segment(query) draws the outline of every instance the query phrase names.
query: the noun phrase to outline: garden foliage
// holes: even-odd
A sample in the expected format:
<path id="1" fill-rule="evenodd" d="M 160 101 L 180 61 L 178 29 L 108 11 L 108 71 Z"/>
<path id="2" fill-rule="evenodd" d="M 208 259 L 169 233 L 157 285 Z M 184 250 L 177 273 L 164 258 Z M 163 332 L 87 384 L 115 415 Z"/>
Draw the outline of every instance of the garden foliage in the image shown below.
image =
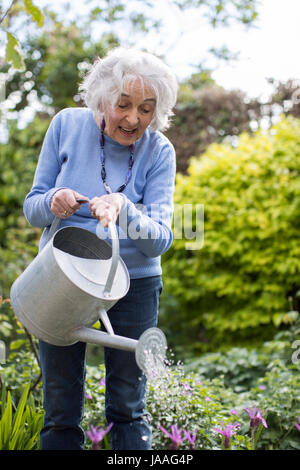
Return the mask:
<path id="1" fill-rule="evenodd" d="M 26 194 L 30 191 L 41 145 L 49 123 L 49 118 L 45 119 L 37 117 L 25 129 L 18 129 L 16 121 L 11 121 L 9 129 L 9 142 L 0 144 L 0 164 L 1 168 L 0 181 L 0 256 L 2 261 L 0 269 L 0 294 L 8 298 L 11 285 L 15 278 L 22 273 L 25 268 L 35 256 L 37 252 L 38 240 L 41 234 L 41 230 L 29 226 L 23 214 L 23 205 Z"/>
<path id="2" fill-rule="evenodd" d="M 300 415 L 300 346 L 299 342 L 300 332 L 299 313 L 295 311 L 293 317 L 283 317 L 281 321 L 286 322 L 286 329 L 280 332 L 270 341 L 266 342 L 259 348 L 233 348 L 224 353 L 209 353 L 185 363 L 176 363 L 172 351 L 168 350 L 168 364 L 161 374 L 149 378 L 147 406 L 152 416 L 153 440 L 153 449 L 168 449 L 174 444 L 161 429 L 169 431 L 176 426 L 180 437 L 176 445 L 181 449 L 195 448 L 204 450 L 221 449 L 225 439 L 215 430 L 221 428 L 221 422 L 227 428 L 235 423 L 240 424 L 230 439 L 230 449 L 253 449 L 251 422 L 247 409 L 259 408 L 268 427 L 263 427 L 255 448 L 270 450 L 282 449 L 287 450 L 300 449 L 299 419 Z M 2 449 L 39 449 L 39 432 L 43 422 L 42 389 L 38 357 L 32 348 L 36 343 L 36 339 L 29 336 L 15 319 L 9 301 L 0 303 L 1 324 L 5 325 L 0 332 L 0 339 L 5 341 L 7 348 L 6 362 L 0 365 L 0 429 Z M 87 365 L 85 408 L 83 427 L 86 432 L 86 449 L 93 449 L 93 443 L 89 437 L 89 430 L 96 429 L 108 430 L 105 418 L 105 365 L 94 366 Z M 109 435 L 102 431 L 103 440 L 98 447 L 109 449 Z"/>
<path id="3" fill-rule="evenodd" d="M 164 290 L 161 299 L 160 324 L 177 356 L 184 360 L 184 364 L 170 363 L 163 372 L 149 381 L 147 407 L 152 416 L 154 449 L 254 449 L 300 449 L 300 390 L 299 262 L 300 162 L 300 120 L 285 117 L 268 131 L 257 131 L 254 136 L 240 133 L 257 127 L 262 116 L 272 117 L 274 103 L 280 104 L 282 111 L 290 103 L 293 84 L 277 87 L 277 93 L 267 105 L 255 102 L 248 103 L 240 92 L 228 92 L 217 86 L 207 72 L 193 75 L 181 88 L 173 127 L 167 132 L 177 151 L 178 170 L 188 174 L 178 173 L 175 198 L 177 208 L 185 204 L 204 204 L 204 247 L 197 250 L 186 250 L 186 240 L 175 238 L 173 245 L 163 258 Z M 102 55 L 119 40 L 114 34 L 105 34 L 97 44 L 90 40 L 90 28 L 80 29 L 73 24 L 66 28 L 53 17 L 53 28 L 24 44 L 24 59 L 17 53 L 15 37 L 8 31 L 7 60 L 22 70 L 9 76 L 6 89 L 8 94 L 19 94 L 14 110 L 21 111 L 27 106 L 32 92 L 46 106 L 25 129 L 19 129 L 15 120 L 10 122 L 8 143 L 0 144 L 0 258 L 0 340 L 6 344 L 6 363 L 0 363 L 0 450 L 40 449 L 39 434 L 43 422 L 42 381 L 36 340 L 16 320 L 8 298 L 11 284 L 37 253 L 40 230 L 28 226 L 22 211 L 23 201 L 31 186 L 38 156 L 51 114 L 67 106 L 81 105 L 76 89 L 81 76 L 98 53 Z M 105 371 L 103 366 L 87 365 L 85 417 L 86 449 L 109 448 L 108 424 L 105 420 Z M 230 6 L 236 8 L 238 20 L 247 25 L 256 19 L 255 1 L 228 1 L 208 10 L 211 25 L 228 24 Z M 13 18 L 18 15 L 20 2 L 13 2 L 1 21 L 13 32 Z M 116 22 L 124 5 L 120 2 L 106 11 L 109 22 Z M 26 12 L 40 26 L 43 20 L 31 2 L 24 2 Z M 103 17 L 103 11 L 97 8 L 90 12 L 94 20 Z M 132 22 L 146 28 L 144 15 Z M 286 109 L 299 117 L 299 105 Z M 183 7 L 200 3 L 184 0 L 178 3 Z M 197 229 L 194 221 L 187 232 Z M 95 445 L 90 436 L 96 436 L 99 442 Z M 203 1 L 203 7 L 212 2 Z"/>
<path id="4" fill-rule="evenodd" d="M 175 363 L 170 350 L 168 354 L 169 362 L 167 366 L 160 374 L 150 377 L 147 398 L 148 409 L 152 416 L 153 438 L 153 449 L 174 449 L 174 444 L 180 449 L 217 450 L 222 448 L 223 439 L 216 431 L 222 421 L 225 426 L 235 423 L 239 424 L 237 431 L 231 438 L 230 445 L 231 450 L 248 450 L 253 449 L 254 440 L 249 413 L 246 409 L 260 409 L 267 426 L 259 430 L 260 434 L 254 449 L 275 450 L 300 450 L 300 435 L 297 425 L 300 414 L 300 359 L 293 362 L 293 343 L 300 333 L 299 315 L 288 329 L 279 333 L 270 341 L 264 343 L 260 348 L 248 350 L 244 348 L 232 348 L 226 353 L 215 353 L 205 354 L 190 363 Z M 86 408 L 84 426 L 86 430 L 92 426 L 102 428 L 106 427 L 104 408 L 105 396 L 105 368 L 92 366 L 87 368 L 87 385 Z M 170 431 L 176 427 L 176 441 L 171 441 L 161 429 Z M 184 437 L 188 434 L 195 438 L 194 442 Z M 86 446 L 91 449 L 91 443 L 87 438 Z"/>
<path id="5" fill-rule="evenodd" d="M 267 131 L 257 131 L 253 137 L 242 133 L 236 148 L 229 144 L 212 144 L 200 158 L 193 158 L 186 176 L 178 174 L 175 197 L 175 203 L 180 209 L 185 204 L 193 204 L 194 213 L 197 204 L 204 204 L 204 245 L 202 249 L 186 250 L 186 238 L 175 239 L 172 246 L 163 258 L 164 278 L 164 295 L 162 299 L 161 325 L 165 326 L 175 348 L 179 344 L 181 354 L 189 350 L 194 352 L 244 344 L 256 344 L 272 337 L 276 330 L 277 317 L 290 310 L 290 298 L 295 299 L 297 310 L 298 300 L 294 298 L 300 283 L 300 251 L 299 240 L 300 218 L 300 121 L 292 117 L 284 118 Z M 195 230 L 195 223 L 186 229 Z"/>
<path id="6" fill-rule="evenodd" d="M 32 394 L 27 401 L 29 390 L 29 385 L 27 385 L 13 414 L 13 405 L 10 391 L 8 391 L 6 397 L 6 389 L 4 385 L 2 388 L 2 401 L 1 399 L 2 410 L 0 422 L 0 450 L 31 450 L 39 448 L 39 436 L 43 423 L 43 412 L 36 409 Z"/>

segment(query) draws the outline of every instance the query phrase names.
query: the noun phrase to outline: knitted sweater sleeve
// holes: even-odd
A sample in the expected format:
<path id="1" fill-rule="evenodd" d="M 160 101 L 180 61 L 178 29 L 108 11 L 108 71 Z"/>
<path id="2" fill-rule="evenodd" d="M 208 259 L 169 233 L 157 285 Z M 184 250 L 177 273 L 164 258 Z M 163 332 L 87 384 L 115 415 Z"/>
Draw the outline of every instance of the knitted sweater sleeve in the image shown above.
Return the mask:
<path id="1" fill-rule="evenodd" d="M 175 150 L 168 141 L 162 148 L 147 175 L 147 178 L 142 205 L 135 205 L 122 193 L 124 199 L 124 203 L 117 222 L 119 226 L 133 242 L 138 249 L 145 255 L 149 257 L 156 257 L 162 255 L 170 247 L 173 238 L 172 233 L 173 201 L 175 183 L 176 165 Z"/>

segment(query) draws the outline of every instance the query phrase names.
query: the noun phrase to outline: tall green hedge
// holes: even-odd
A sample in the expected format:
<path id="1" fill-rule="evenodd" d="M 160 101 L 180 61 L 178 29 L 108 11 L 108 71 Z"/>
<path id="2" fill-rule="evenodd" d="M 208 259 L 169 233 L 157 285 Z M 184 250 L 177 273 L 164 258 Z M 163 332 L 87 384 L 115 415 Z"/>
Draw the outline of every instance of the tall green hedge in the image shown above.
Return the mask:
<path id="1" fill-rule="evenodd" d="M 11 284 L 21 273 L 37 253 L 38 241 L 42 230 L 30 227 L 23 214 L 23 205 L 25 196 L 30 190 L 43 139 L 49 124 L 49 118 L 43 119 L 36 115 L 34 120 L 23 129 L 19 129 L 16 121 L 11 121 L 9 127 L 9 138 L 8 143 L 0 143 L 0 150 L 0 253 L 0 296 L 8 297 Z"/>
<path id="2" fill-rule="evenodd" d="M 165 327 L 171 341 L 181 350 L 203 351 L 232 345 L 256 343 L 270 338 L 276 327 L 276 316 L 291 309 L 291 303 L 300 287 L 300 246 L 299 242 L 300 222 L 300 119 L 282 117 L 280 122 L 267 131 L 258 130 L 253 137 L 243 133 L 235 147 L 227 143 L 211 145 L 201 157 L 192 159 L 187 176 L 178 174 L 175 198 L 176 205 L 191 204 L 204 204 L 204 247 L 198 250 L 186 250 L 186 240 L 175 239 L 172 246 L 163 259 L 165 289 L 161 304 L 161 325 Z"/>

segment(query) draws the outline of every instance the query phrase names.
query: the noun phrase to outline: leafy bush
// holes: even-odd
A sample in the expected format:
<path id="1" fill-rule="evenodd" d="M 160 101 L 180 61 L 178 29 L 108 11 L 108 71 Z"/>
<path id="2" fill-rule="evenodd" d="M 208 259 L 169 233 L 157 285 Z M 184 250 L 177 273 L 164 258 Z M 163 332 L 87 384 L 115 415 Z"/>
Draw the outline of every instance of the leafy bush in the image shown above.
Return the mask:
<path id="1" fill-rule="evenodd" d="M 293 360 L 293 344 L 300 334 L 300 314 L 288 329 L 277 334 L 274 339 L 263 344 L 259 349 L 233 348 L 223 354 L 219 353 L 204 354 L 199 358 L 188 363 L 175 363 L 171 352 L 167 353 L 170 358 L 167 366 L 149 377 L 148 386 L 147 407 L 152 417 L 153 439 L 153 449 L 174 448 L 174 444 L 163 430 L 170 432 L 172 427 L 177 441 L 176 448 L 185 449 L 193 448 L 206 450 L 221 449 L 223 444 L 222 437 L 216 430 L 221 428 L 221 421 L 225 427 L 239 423 L 236 431 L 231 437 L 230 445 L 232 450 L 242 450 L 253 449 L 255 437 L 260 433 L 255 448 L 267 450 L 289 450 L 300 449 L 299 431 L 295 425 L 298 421 L 300 414 L 300 360 Z M 103 365 L 99 367 L 87 366 L 86 410 L 83 426 L 86 431 L 92 426 L 104 429 L 108 425 L 105 421 L 105 370 Z M 254 429 L 251 423 L 248 408 L 253 412 L 255 407 L 260 410 L 267 427 L 262 425 L 261 429 Z M 91 449 L 91 442 L 87 440 L 86 447 Z M 108 440 L 101 448 L 108 448 Z M 194 437 L 194 442 L 186 438 L 188 432 L 189 438 Z"/>
<path id="2" fill-rule="evenodd" d="M 11 121 L 9 129 L 9 140 L 7 144 L 0 143 L 0 164 L 2 169 L 0 177 L 0 256 L 2 261 L 0 271 L 0 295 L 8 297 L 11 284 L 18 275 L 20 275 L 37 253 L 38 241 L 42 230 L 29 227 L 23 214 L 23 203 L 26 195 L 30 189 L 44 135 L 49 124 L 49 118 L 43 119 L 37 117 L 23 130 L 18 129 L 16 121 Z"/>
<path id="3" fill-rule="evenodd" d="M 185 204 L 193 204 L 194 219 L 196 204 L 204 204 L 204 247 L 197 250 L 186 250 L 186 239 L 175 239 L 173 245 L 163 258 L 164 294 L 161 300 L 161 324 L 173 340 L 172 347 L 183 355 L 188 350 L 193 352 L 223 349 L 232 345 L 258 344 L 272 337 L 276 330 L 276 318 L 289 309 L 289 296 L 294 297 L 300 286 L 299 230 L 300 226 L 300 120 L 290 117 L 282 120 L 266 132 L 258 131 L 253 138 L 243 133 L 236 148 L 228 144 L 212 144 L 201 157 L 192 159 L 188 176 L 177 175 L 175 202 L 180 208 Z M 195 229 L 195 223 L 186 229 Z"/>
<path id="4" fill-rule="evenodd" d="M 190 440 L 184 438 L 186 432 L 196 435 L 193 448 L 205 450 L 221 449 L 222 440 L 216 430 L 222 421 L 226 426 L 230 423 L 239 423 L 239 428 L 236 434 L 232 436 L 231 445 L 232 450 L 245 450 L 253 448 L 249 415 L 245 409 L 249 406 L 252 411 L 255 406 L 260 408 L 268 427 L 263 429 L 256 445 L 256 449 L 273 450 L 283 449 L 288 450 L 300 449 L 299 432 L 295 425 L 300 414 L 300 399 L 299 395 L 300 385 L 300 365 L 287 366 L 282 360 L 275 360 L 266 367 L 262 376 L 257 380 L 255 385 L 249 390 L 238 392 L 225 385 L 225 375 L 219 374 L 218 378 L 206 379 L 204 375 L 194 372 L 185 372 L 182 365 L 169 365 L 162 375 L 150 380 L 147 399 L 148 409 L 152 416 L 153 444 L 153 449 L 169 449 L 172 443 L 162 431 L 161 427 L 169 431 L 172 426 L 176 426 L 180 432 L 182 440 L 178 442 L 178 448 L 183 449 L 191 448 Z M 102 428 L 106 427 L 104 408 L 104 386 L 100 384 L 99 377 L 103 374 L 104 370 L 99 373 L 99 368 L 88 368 L 88 398 L 86 402 L 86 413 L 83 427 L 88 430 L 91 425 Z M 86 448 L 91 448 L 91 443 L 87 439 Z"/>
<path id="5" fill-rule="evenodd" d="M 232 450 L 245 450 L 253 448 L 253 430 L 249 414 L 245 409 L 259 407 L 268 427 L 263 427 L 256 446 L 257 449 L 275 450 L 280 449 L 289 450 L 300 449 L 299 432 L 295 425 L 298 421 L 300 414 L 300 360 L 292 361 L 293 344 L 300 334 L 299 318 L 289 329 L 281 332 L 258 349 L 249 349 L 247 359 L 246 348 L 233 348 L 225 353 L 205 354 L 198 359 L 185 364 L 176 364 L 171 357 L 168 365 L 156 376 L 149 377 L 147 407 L 152 416 L 153 442 L 153 449 L 167 449 L 174 445 L 162 429 L 170 431 L 172 426 L 177 426 L 181 437 L 177 444 L 178 448 L 185 449 L 193 448 L 206 450 L 221 449 L 224 444 L 223 436 L 215 429 L 221 429 L 221 421 L 225 427 L 239 423 L 235 433 L 231 436 L 230 445 Z M 3 423 L 9 418 L 9 432 L 2 427 L 0 433 L 4 448 L 8 448 L 8 433 L 12 440 L 10 445 L 14 446 L 16 435 L 13 430 L 17 421 L 14 417 L 16 406 L 11 406 L 6 390 L 14 397 L 14 402 L 22 403 L 18 421 L 20 422 L 18 448 L 39 448 L 39 437 L 37 431 L 41 427 L 43 413 L 41 409 L 42 394 L 41 383 L 30 394 L 27 407 L 24 409 L 22 398 L 26 384 L 35 382 L 38 375 L 38 366 L 33 353 L 11 349 L 5 365 L 0 365 L 0 371 L 2 390 L 2 418 L 7 407 Z M 85 412 L 83 427 L 86 432 L 92 427 L 106 429 L 105 412 L 105 369 L 103 364 L 99 366 L 87 366 Z M 101 448 L 109 449 L 109 437 L 103 433 Z M 86 449 L 92 449 L 92 441 L 87 436 Z M 193 442 L 185 437 L 195 437 Z"/>
<path id="6" fill-rule="evenodd" d="M 2 410 L 0 422 L 0 450 L 26 450 L 39 449 L 39 434 L 43 424 L 43 412 L 36 409 L 32 396 L 31 395 L 28 400 L 29 387 L 27 385 L 19 401 L 18 405 L 13 414 L 13 405 L 10 391 L 8 391 L 6 398 L 6 388 L 2 386 Z M 26 406 L 27 398 L 29 403 Z"/>

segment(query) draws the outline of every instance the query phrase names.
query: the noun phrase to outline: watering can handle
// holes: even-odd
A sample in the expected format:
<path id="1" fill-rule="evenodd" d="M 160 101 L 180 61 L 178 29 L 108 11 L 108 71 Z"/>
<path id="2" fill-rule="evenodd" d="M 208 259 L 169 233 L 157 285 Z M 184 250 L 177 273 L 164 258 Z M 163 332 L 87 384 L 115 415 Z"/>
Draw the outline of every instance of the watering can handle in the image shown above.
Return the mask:
<path id="1" fill-rule="evenodd" d="M 110 292 L 112 287 L 119 261 L 119 243 L 118 234 L 116 229 L 116 225 L 112 222 L 111 221 L 108 225 L 110 231 L 112 243 L 112 254 L 110 270 L 107 279 L 106 284 L 104 290 L 104 294 L 105 298 L 110 296 Z"/>
<path id="2" fill-rule="evenodd" d="M 115 224 L 111 221 L 108 226 L 110 231 L 112 243 L 112 256 L 110 269 L 104 289 L 104 296 L 109 298 L 110 294 L 118 264 L 119 258 L 119 243 L 118 236 Z M 48 236 L 48 240 L 50 240 L 58 228 L 61 220 L 60 218 L 56 216 L 51 224 Z"/>
<path id="3" fill-rule="evenodd" d="M 57 230 L 59 226 L 61 220 L 60 218 L 56 216 L 52 222 L 49 231 L 48 235 L 48 239 L 49 241 Z"/>

